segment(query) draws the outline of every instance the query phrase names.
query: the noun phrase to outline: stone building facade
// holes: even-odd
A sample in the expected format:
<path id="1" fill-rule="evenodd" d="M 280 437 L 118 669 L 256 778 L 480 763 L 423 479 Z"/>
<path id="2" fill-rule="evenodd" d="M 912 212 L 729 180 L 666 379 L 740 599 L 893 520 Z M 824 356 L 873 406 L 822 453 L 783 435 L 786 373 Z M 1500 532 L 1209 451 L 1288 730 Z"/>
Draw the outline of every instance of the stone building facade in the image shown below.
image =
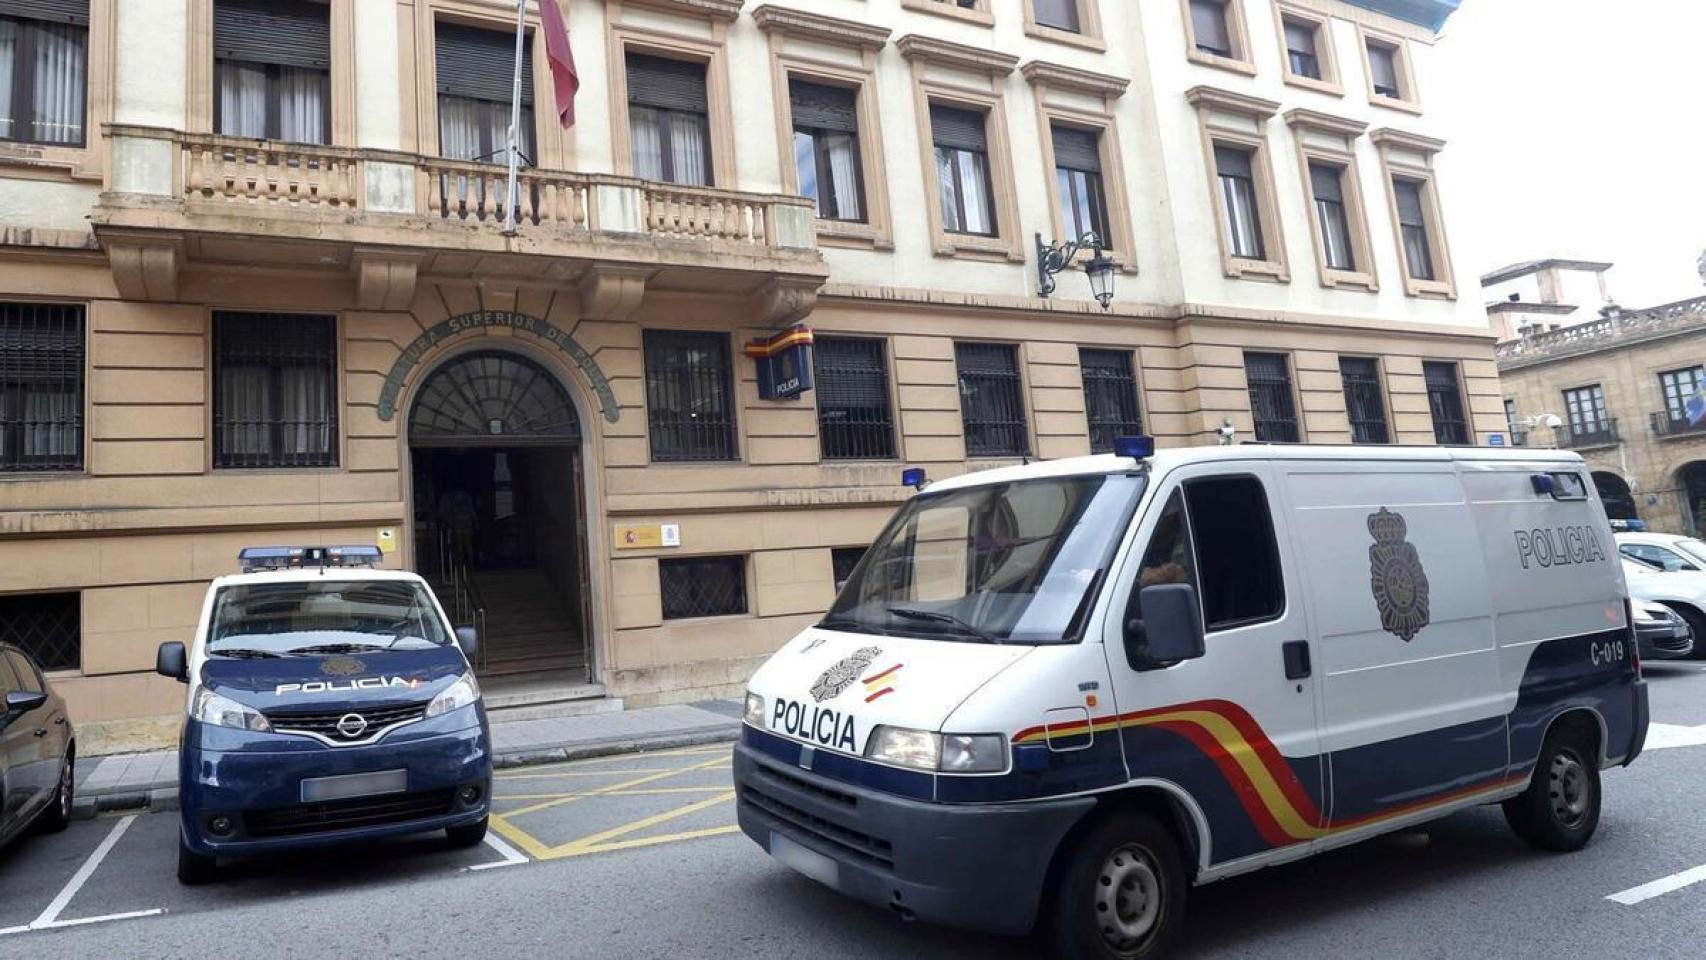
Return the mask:
<path id="1" fill-rule="evenodd" d="M 0 129 L 0 632 L 42 652 L 84 730 L 111 743 L 172 734 L 183 689 L 150 673 L 158 642 L 188 638 L 208 579 L 233 570 L 242 545 L 380 541 L 390 564 L 428 573 L 457 615 L 487 629 L 487 693 L 515 704 L 602 696 L 639 704 L 734 692 L 756 663 L 830 604 L 835 583 L 903 497 L 903 464 L 942 476 L 1022 459 L 1083 455 L 1139 429 L 1170 445 L 1213 443 L 1225 423 L 1243 439 L 1473 444 L 1506 430 L 1491 337 L 1454 248 L 1450 152 L 1429 96 L 1434 46 L 1450 0 L 562 0 L 582 78 L 575 126 L 563 128 L 529 1 L 521 190 L 508 204 L 502 175 L 515 4 L 499 0 L 0 0 L 0 24 L 36 55 L 0 62 L 28 90 Z M 1116 291 L 1104 310 L 1081 274 L 1062 274 L 1053 298 L 1039 296 L 1038 246 L 1092 231 L 1117 263 Z M 763 399 L 758 346 L 797 325 L 814 332 L 816 388 L 794 399 Z"/>

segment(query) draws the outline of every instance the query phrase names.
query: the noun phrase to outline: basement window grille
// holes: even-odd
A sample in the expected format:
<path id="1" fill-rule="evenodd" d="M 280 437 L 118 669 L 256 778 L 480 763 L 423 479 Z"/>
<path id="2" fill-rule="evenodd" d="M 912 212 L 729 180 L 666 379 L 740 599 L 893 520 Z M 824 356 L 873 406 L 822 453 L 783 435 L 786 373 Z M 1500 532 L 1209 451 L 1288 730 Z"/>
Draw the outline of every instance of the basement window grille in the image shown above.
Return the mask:
<path id="1" fill-rule="evenodd" d="M 659 569 L 663 620 L 673 620 L 741 615 L 748 612 L 746 573 L 746 558 L 742 556 L 714 556 L 709 557 L 673 558 L 659 560 Z"/>
<path id="2" fill-rule="evenodd" d="M 1016 347 L 1010 344 L 956 343 L 955 350 L 967 456 L 973 457 L 1020 457 L 1029 455 L 1028 429 L 1022 394 Z"/>
<path id="3" fill-rule="evenodd" d="M 83 469 L 84 405 L 84 309 L 79 306 L 13 303 L 0 305 L 0 472 L 59 472 Z"/>
<path id="4" fill-rule="evenodd" d="M 1256 439 L 1260 442 L 1277 443 L 1296 443 L 1301 441 L 1288 359 L 1285 354 L 1256 353 L 1245 353 L 1248 388 L 1253 415 Z"/>
<path id="5" fill-rule="evenodd" d="M 1118 436 L 1142 436 L 1143 429 L 1132 353 L 1128 351 L 1093 349 L 1080 349 L 1080 356 L 1088 426 L 1093 453 L 1112 453 Z"/>
<path id="6" fill-rule="evenodd" d="M 1457 365 L 1452 362 L 1424 362 L 1424 375 L 1437 442 L 1442 445 L 1469 445 L 1471 441 L 1460 385 Z"/>
<path id="7" fill-rule="evenodd" d="M 45 671 L 78 670 L 81 664 L 81 622 L 80 596 L 76 593 L 0 597 L 0 644 L 9 644 L 25 651 Z"/>
<path id="8" fill-rule="evenodd" d="M 818 337 L 814 345 L 814 378 L 822 453 L 828 460 L 879 460 L 895 458 L 894 428 L 884 343 L 878 339 Z"/>
<path id="9" fill-rule="evenodd" d="M 1374 358 L 1341 357 L 1339 362 L 1353 444 L 1386 444 L 1390 442 L 1390 433 L 1381 386 L 1378 363 Z"/>
<path id="10" fill-rule="evenodd" d="M 336 373 L 336 322 L 332 316 L 287 314 L 215 313 L 213 320 L 214 358 L 214 467 L 224 469 L 274 469 L 335 467 L 338 463 L 338 427 Z"/>

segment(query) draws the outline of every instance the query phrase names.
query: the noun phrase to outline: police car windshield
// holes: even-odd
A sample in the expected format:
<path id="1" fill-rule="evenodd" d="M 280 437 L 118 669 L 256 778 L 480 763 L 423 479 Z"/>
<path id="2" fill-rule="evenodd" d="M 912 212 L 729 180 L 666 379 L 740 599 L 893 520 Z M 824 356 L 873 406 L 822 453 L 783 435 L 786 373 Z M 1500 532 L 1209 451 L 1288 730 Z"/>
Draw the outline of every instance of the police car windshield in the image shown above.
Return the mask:
<path id="1" fill-rule="evenodd" d="M 420 650 L 445 645 L 450 641 L 430 599 L 420 584 L 404 581 L 318 581 L 257 583 L 224 587 L 216 598 L 207 648 L 208 654 L 237 656 L 330 654 L 378 650 Z"/>
<path id="2" fill-rule="evenodd" d="M 1042 644 L 1078 641 L 1115 548 L 1127 526 L 1147 480 L 1143 475 L 1077 475 L 981 486 L 919 496 L 904 507 L 861 560 L 822 625 L 825 629 L 972 642 Z"/>
<path id="3" fill-rule="evenodd" d="M 1706 542 L 1696 539 L 1689 538 L 1676 541 L 1675 545 L 1692 559 L 1698 562 L 1706 563 Z"/>

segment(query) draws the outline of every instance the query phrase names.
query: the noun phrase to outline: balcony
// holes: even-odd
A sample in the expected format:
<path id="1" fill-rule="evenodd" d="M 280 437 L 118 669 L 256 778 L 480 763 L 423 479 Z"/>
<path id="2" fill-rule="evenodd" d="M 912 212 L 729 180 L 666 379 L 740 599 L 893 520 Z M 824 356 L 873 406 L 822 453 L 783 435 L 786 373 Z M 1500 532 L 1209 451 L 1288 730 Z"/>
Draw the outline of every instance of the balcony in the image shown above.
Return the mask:
<path id="1" fill-rule="evenodd" d="M 1706 437 L 1706 420 L 1696 423 L 1691 423 L 1686 416 L 1678 417 L 1672 412 L 1667 410 L 1650 414 L 1651 427 L 1653 434 L 1660 439 L 1670 439 L 1688 437 Z"/>
<path id="2" fill-rule="evenodd" d="M 358 276 L 363 307 L 397 309 L 411 302 L 416 273 L 478 275 L 482 280 L 543 279 L 598 288 L 600 299 L 636 300 L 647 289 L 753 295 L 778 324 L 808 310 L 828 272 L 816 248 L 813 204 L 805 198 L 659 183 L 606 174 L 526 169 L 519 176 L 512 233 L 504 230 L 510 215 L 504 167 L 380 150 L 279 143 L 130 125 L 107 126 L 111 157 L 109 184 L 91 218 L 124 296 L 137 299 L 175 299 L 178 271 L 187 263 L 350 270 Z"/>
<path id="3" fill-rule="evenodd" d="M 1618 445 L 1621 441 L 1616 418 L 1611 418 L 1603 421 L 1578 425 L 1567 423 L 1556 430 L 1559 448 L 1578 450 L 1612 447 Z"/>

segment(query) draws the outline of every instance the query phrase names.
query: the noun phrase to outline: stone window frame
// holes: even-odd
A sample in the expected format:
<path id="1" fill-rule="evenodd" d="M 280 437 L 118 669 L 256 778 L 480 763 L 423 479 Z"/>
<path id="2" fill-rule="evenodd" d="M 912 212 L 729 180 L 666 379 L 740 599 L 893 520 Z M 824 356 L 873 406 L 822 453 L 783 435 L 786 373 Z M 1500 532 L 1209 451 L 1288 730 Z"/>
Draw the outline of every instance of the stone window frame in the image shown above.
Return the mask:
<path id="1" fill-rule="evenodd" d="M 1348 351 L 1338 351 L 1332 355 L 1340 362 L 1345 358 L 1371 360 L 1375 363 L 1375 370 L 1388 438 L 1385 444 L 1363 444 L 1363 446 L 1395 446 L 1401 443 L 1397 426 L 1389 368 L 1390 355 L 1352 350 Z M 1346 415 L 1348 426 L 1351 413 L 1347 398 Z M 1343 371 L 1340 363 L 1339 374 L 1343 393 Z M 1350 428 L 1353 439 L 1354 444 L 1354 428 Z"/>
<path id="2" fill-rule="evenodd" d="M 1371 292 L 1379 291 L 1377 266 L 1361 172 L 1356 149 L 1357 141 L 1367 130 L 1367 123 L 1299 108 L 1285 113 L 1285 120 L 1292 130 L 1298 154 L 1300 175 L 1319 281 L 1323 288 L 1356 287 Z M 1320 162 L 1342 167 L 1346 212 L 1352 248 L 1360 269 L 1348 271 L 1328 267 L 1322 229 L 1316 209 L 1310 163 Z"/>
<path id="3" fill-rule="evenodd" d="M 821 85 L 856 89 L 861 170 L 866 208 L 866 223 L 815 219 L 817 235 L 822 246 L 893 250 L 894 243 L 877 68 L 879 52 L 888 43 L 889 29 L 766 4 L 753 11 L 753 18 L 769 38 L 775 99 L 780 170 L 784 192 L 797 194 L 800 190 L 793 152 L 793 123 L 789 82 L 794 76 Z M 813 46 L 832 45 L 857 54 L 858 67 L 814 53 Z M 795 50 L 788 46 L 794 40 L 803 41 Z"/>
<path id="4" fill-rule="evenodd" d="M 1288 388 L 1299 445 L 1311 443 L 1307 413 L 1303 405 L 1300 373 L 1297 363 L 1297 351 L 1288 347 L 1270 346 L 1260 342 L 1239 346 L 1240 355 L 1239 375 L 1244 380 L 1243 395 L 1251 420 L 1251 438 L 1257 442 L 1264 442 L 1257 439 L 1256 415 L 1255 402 L 1250 390 L 1248 357 L 1252 354 L 1284 357 Z"/>
<path id="5" fill-rule="evenodd" d="M 342 309 L 322 309 L 314 303 L 290 307 L 271 305 L 259 307 L 221 302 L 208 304 L 201 308 L 203 339 L 203 465 L 203 475 L 265 476 L 278 475 L 319 475 L 351 472 L 351 427 L 349 422 L 351 398 L 348 380 L 351 345 L 348 340 L 350 326 Z M 217 424 L 216 402 L 219 395 L 215 338 L 216 316 L 221 313 L 258 314 L 274 313 L 284 315 L 300 313 L 328 316 L 332 319 L 334 347 L 331 366 L 334 386 L 334 409 L 337 417 L 336 464 L 328 466 L 298 467 L 234 468 L 217 466 L 215 451 Z"/>
<path id="6" fill-rule="evenodd" d="M 896 42 L 902 56 L 911 63 L 915 117 L 933 253 L 938 256 L 1023 263 L 1027 260 L 1020 221 L 1013 157 L 1007 121 L 1005 81 L 1018 64 L 1018 57 L 909 33 Z M 992 209 L 998 231 L 993 238 L 949 233 L 944 229 L 930 110 L 936 104 L 985 114 Z M 980 87 L 962 80 L 981 75 L 985 85 Z"/>
<path id="7" fill-rule="evenodd" d="M 901 9 L 948 18 L 983 27 L 993 27 L 995 20 L 992 10 L 992 0 L 976 0 L 976 6 L 972 8 L 961 8 L 951 0 L 901 0 Z"/>
<path id="8" fill-rule="evenodd" d="M 1418 115 L 1422 114 L 1423 109 L 1408 41 L 1405 37 L 1377 29 L 1359 22 L 1357 26 L 1359 49 L 1365 82 L 1365 91 L 1371 104 Z M 1373 43 L 1390 49 L 1394 52 L 1395 70 L 1400 87 L 1400 96 L 1396 98 L 1385 96 L 1375 91 L 1369 47 Z"/>
<path id="9" fill-rule="evenodd" d="M 1100 0 L 1073 0 L 1077 6 L 1080 29 L 1077 33 L 1052 27 L 1038 22 L 1035 11 L 1035 0 L 1021 0 L 1024 17 L 1024 34 L 1032 38 L 1099 52 L 1106 52 L 1107 46 L 1100 13 Z"/>
<path id="10" fill-rule="evenodd" d="M 1257 71 L 1252 52 L 1247 21 L 1243 7 L 1243 0 L 1220 0 L 1225 10 L 1228 38 L 1233 47 L 1233 56 L 1225 57 L 1198 50 L 1190 0 L 1180 0 L 1184 34 L 1186 58 L 1191 62 L 1248 76 L 1255 76 Z"/>
<path id="11" fill-rule="evenodd" d="M 738 189 L 739 175 L 735 155 L 735 138 L 729 76 L 727 37 L 732 18 L 721 12 L 698 11 L 709 23 L 709 38 L 691 36 L 651 26 L 618 22 L 622 3 L 610 2 L 607 6 L 607 73 L 614 171 L 621 176 L 634 176 L 626 65 L 628 52 L 705 65 L 707 106 L 713 181 L 710 189 Z M 674 4 L 665 4 L 660 0 L 645 0 L 644 6 L 666 6 L 672 10 L 680 9 Z M 685 186 L 681 189 L 708 189 Z"/>
<path id="12" fill-rule="evenodd" d="M 81 146 L 11 142 L 0 142 L 0 171 L 13 178 L 103 183 L 107 166 L 105 126 L 113 120 L 116 53 L 116 0 L 89 0 L 89 22 L 86 46 L 85 74 L 84 141 Z"/>
<path id="13" fill-rule="evenodd" d="M 94 350 L 95 340 L 94 318 L 98 301 L 94 298 L 81 299 L 6 293 L 0 303 L 28 307 L 71 307 L 82 311 L 82 359 L 80 391 L 81 440 L 78 453 L 79 465 L 76 469 L 49 471 L 6 471 L 0 468 L 0 477 L 8 480 L 23 479 L 33 481 L 88 477 L 92 475 L 91 468 L 95 440 L 93 427 L 96 404 L 94 387 L 96 370 Z"/>
<path id="14" fill-rule="evenodd" d="M 354 147 L 357 143 L 355 0 L 317 0 L 327 6 L 330 30 L 329 89 L 331 119 L 328 146 Z M 189 0 L 189 42 L 187 75 L 188 99 L 186 118 L 187 132 L 214 133 L 216 82 L 214 38 L 214 10 L 217 0 Z M 512 8 L 508 28 L 513 32 L 514 16 Z M 436 143 L 436 92 L 433 116 Z M 309 150 L 321 145 L 310 145 Z"/>
<path id="15" fill-rule="evenodd" d="M 1455 278 L 1455 268 L 1446 233 L 1433 159 L 1446 145 L 1445 141 L 1388 128 L 1378 128 L 1368 135 L 1379 151 L 1387 201 L 1387 211 L 1392 227 L 1401 275 L 1404 279 L 1406 295 L 1418 298 L 1434 298 L 1455 301 L 1458 296 Z M 1422 183 L 1423 209 L 1436 276 L 1435 280 L 1423 280 L 1412 277 L 1405 253 L 1394 179 L 1399 176 Z"/>
<path id="16" fill-rule="evenodd" d="M 1127 79 L 1041 61 L 1031 61 L 1020 71 L 1032 88 L 1038 120 L 1041 149 L 1050 206 L 1050 221 L 1056 242 L 1078 239 L 1066 236 L 1062 217 L 1052 131 L 1055 124 L 1097 133 L 1109 236 L 1103 238 L 1107 254 L 1114 258 L 1124 272 L 1134 274 L 1139 270 L 1133 220 L 1114 101 L 1123 96 L 1130 84 Z M 1077 262 L 1088 262 L 1094 251 L 1081 251 Z"/>
<path id="17" fill-rule="evenodd" d="M 1279 103 L 1208 86 L 1197 86 L 1186 92 L 1187 101 L 1197 109 L 1202 152 L 1224 276 L 1234 279 L 1251 279 L 1289 284 L 1291 275 L 1266 123 L 1278 112 Z M 1250 151 L 1266 260 L 1235 257 L 1225 229 L 1225 218 L 1215 155 L 1216 144 Z"/>
<path id="18" fill-rule="evenodd" d="M 1329 15 L 1306 8 L 1286 0 L 1273 0 L 1273 17 L 1278 39 L 1282 78 L 1286 84 L 1339 97 L 1344 95 L 1342 72 L 1339 65 L 1333 34 L 1333 19 Z M 1291 69 L 1288 44 L 1285 33 L 1285 24 L 1287 20 L 1311 24 L 1315 28 L 1317 54 L 1323 76 L 1319 80 L 1294 73 Z"/>

